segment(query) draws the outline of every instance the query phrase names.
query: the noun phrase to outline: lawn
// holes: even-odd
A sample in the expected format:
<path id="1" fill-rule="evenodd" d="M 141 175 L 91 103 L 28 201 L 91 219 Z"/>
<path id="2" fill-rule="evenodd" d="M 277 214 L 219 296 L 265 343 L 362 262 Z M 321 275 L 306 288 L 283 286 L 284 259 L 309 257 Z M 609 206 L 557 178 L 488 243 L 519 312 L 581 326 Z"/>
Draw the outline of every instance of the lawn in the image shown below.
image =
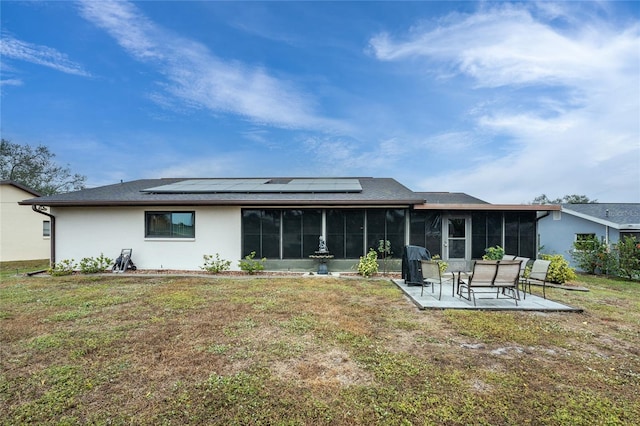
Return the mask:
<path id="1" fill-rule="evenodd" d="M 549 289 L 548 297 L 585 309 L 585 313 L 418 311 L 388 279 L 198 277 L 123 275 L 51 277 L 23 277 L 3 275 L 0 284 L 0 408 L 2 424 L 126 424 L 403 425 L 527 425 L 640 425 L 640 283 L 580 276 L 581 284 L 591 289 L 588 293 Z"/>

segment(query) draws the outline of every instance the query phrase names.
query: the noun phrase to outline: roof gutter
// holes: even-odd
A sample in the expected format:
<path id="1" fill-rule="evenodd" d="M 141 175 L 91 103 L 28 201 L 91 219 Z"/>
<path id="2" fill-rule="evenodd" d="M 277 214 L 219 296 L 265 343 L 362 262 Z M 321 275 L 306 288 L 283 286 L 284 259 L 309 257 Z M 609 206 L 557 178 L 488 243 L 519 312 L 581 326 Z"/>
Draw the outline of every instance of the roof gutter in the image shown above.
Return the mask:
<path id="1" fill-rule="evenodd" d="M 262 200 L 249 199 L 231 200 L 144 200 L 122 201 L 85 201 L 81 202 L 75 201 L 55 201 L 47 202 L 44 200 L 32 199 L 19 202 L 20 205 L 45 205 L 51 207 L 136 207 L 159 206 L 245 206 L 249 205 L 270 206 L 314 206 L 323 205 L 337 207 L 366 206 L 375 206 L 379 207 L 388 205 L 410 207 L 422 202 L 422 200 L 409 199 L 385 200 L 366 199 L 362 200 L 332 200 L 324 199 L 302 200 L 288 200 L 284 199 Z"/>
<path id="2" fill-rule="evenodd" d="M 50 218 L 50 229 L 51 233 L 50 240 L 50 266 L 54 266 L 56 261 L 55 242 L 56 229 L 55 222 L 55 216 L 45 211 L 46 207 L 34 204 L 32 206 L 32 210 L 37 213 L 44 215 Z"/>

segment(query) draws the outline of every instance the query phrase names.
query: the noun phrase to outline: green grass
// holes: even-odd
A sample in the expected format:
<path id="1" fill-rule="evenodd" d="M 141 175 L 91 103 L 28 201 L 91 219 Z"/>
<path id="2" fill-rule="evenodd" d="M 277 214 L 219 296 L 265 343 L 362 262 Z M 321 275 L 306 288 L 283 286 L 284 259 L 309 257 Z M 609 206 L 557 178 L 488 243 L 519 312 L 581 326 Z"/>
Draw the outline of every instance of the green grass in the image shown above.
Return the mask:
<path id="1" fill-rule="evenodd" d="M 110 276 L 28 277 L 9 275 L 0 282 L 0 425 L 41 424 L 90 424 L 351 425 L 457 425 L 461 424 L 612 425 L 640 424 L 640 293 L 640 283 L 596 277 L 579 277 L 590 293 L 548 289 L 548 297 L 585 309 L 584 313 L 489 312 L 477 311 L 418 311 L 389 280 L 317 278 L 245 278 Z"/>
<path id="2" fill-rule="evenodd" d="M 49 269 L 49 259 L 39 259 L 41 260 L 20 261 L 0 262 L 0 279 L 25 274 L 30 272 L 34 272 Z"/>

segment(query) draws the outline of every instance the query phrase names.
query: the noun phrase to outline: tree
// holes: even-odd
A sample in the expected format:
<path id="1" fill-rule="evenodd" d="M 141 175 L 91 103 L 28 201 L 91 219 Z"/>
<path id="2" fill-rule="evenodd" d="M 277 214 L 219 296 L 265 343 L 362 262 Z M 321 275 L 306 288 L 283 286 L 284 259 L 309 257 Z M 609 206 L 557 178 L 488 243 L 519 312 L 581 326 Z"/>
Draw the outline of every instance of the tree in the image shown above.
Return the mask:
<path id="1" fill-rule="evenodd" d="M 587 196 L 583 195 L 566 195 L 563 197 L 552 200 L 548 198 L 545 194 L 543 194 L 533 199 L 532 204 L 538 204 L 542 205 L 547 204 L 574 204 L 593 203 L 597 203 L 597 200 L 590 200 Z"/>
<path id="2" fill-rule="evenodd" d="M 52 159 L 56 156 L 47 147 L 40 145 L 35 148 L 29 145 L 16 144 L 1 138 L 0 145 L 0 179 L 18 182 L 43 195 L 47 195 L 83 189 L 87 177 L 79 174 L 72 174 L 68 167 L 59 166 Z"/>

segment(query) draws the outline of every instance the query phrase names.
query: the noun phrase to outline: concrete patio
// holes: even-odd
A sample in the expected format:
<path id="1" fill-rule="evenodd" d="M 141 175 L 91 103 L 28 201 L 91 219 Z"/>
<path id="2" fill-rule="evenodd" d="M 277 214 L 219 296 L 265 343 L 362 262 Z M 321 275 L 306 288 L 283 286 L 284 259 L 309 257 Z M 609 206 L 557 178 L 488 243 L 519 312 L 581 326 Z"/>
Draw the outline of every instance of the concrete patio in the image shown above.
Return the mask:
<path id="1" fill-rule="evenodd" d="M 527 293 L 526 298 L 520 292 L 520 299 L 516 307 L 515 300 L 508 298 L 497 298 L 488 294 L 480 294 L 476 296 L 476 306 L 474 306 L 473 300 L 467 300 L 458 296 L 452 296 L 452 281 L 444 282 L 442 288 L 442 296 L 441 301 L 437 299 L 439 286 L 435 285 L 435 293 L 432 293 L 431 287 L 424 287 L 424 296 L 420 296 L 422 287 L 416 285 L 408 286 L 403 279 L 394 279 L 390 280 L 403 291 L 421 310 L 428 309 L 458 309 L 481 310 L 518 310 L 523 311 L 582 312 L 582 309 L 576 308 L 534 295 Z"/>

